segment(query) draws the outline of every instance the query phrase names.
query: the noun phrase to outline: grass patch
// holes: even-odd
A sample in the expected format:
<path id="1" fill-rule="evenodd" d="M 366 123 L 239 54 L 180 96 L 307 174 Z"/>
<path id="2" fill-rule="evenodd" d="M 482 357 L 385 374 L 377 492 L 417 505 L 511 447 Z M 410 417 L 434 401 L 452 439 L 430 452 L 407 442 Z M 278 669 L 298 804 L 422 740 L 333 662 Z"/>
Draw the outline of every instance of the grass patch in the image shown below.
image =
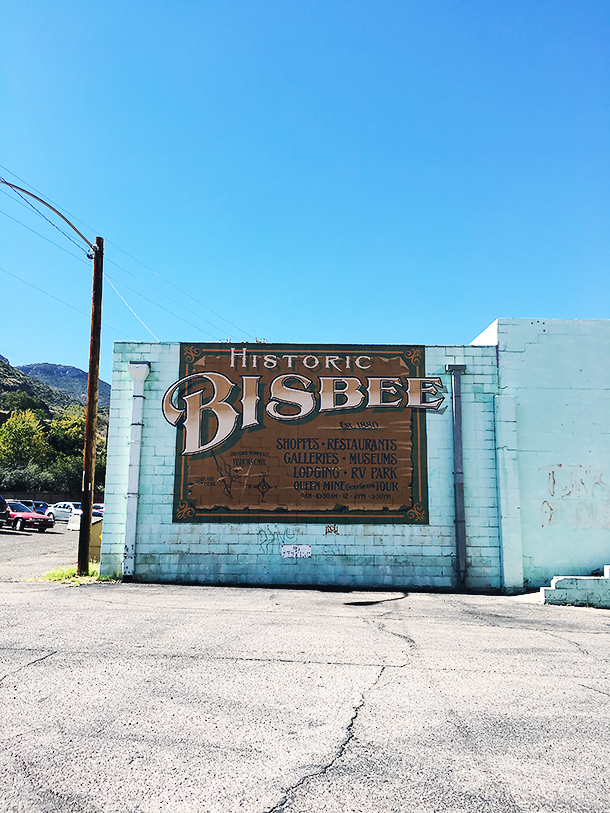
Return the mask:
<path id="1" fill-rule="evenodd" d="M 77 565 L 57 569 L 49 572 L 36 579 L 39 581 L 58 582 L 62 584 L 76 584 L 76 585 L 101 581 L 117 581 L 113 578 L 99 575 L 100 565 L 98 562 L 90 562 L 89 567 L 89 571 L 87 575 L 77 576 Z"/>

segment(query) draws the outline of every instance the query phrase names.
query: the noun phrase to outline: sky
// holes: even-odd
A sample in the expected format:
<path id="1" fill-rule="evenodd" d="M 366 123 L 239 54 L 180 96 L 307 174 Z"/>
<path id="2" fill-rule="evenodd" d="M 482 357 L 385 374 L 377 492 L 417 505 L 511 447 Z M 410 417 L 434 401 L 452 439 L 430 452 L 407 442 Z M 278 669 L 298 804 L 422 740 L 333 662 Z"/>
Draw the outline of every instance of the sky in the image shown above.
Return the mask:
<path id="1" fill-rule="evenodd" d="M 110 381 L 113 341 L 253 341 L 317 343 L 467 344 L 497 317 L 610 318 L 610 4 L 605 0 L 307 0 L 182 0 L 178 3 L 132 0 L 3 0 L 0 63 L 0 177 L 35 192 L 67 215 L 91 243 L 98 234 L 106 240 L 101 377 Z M 78 237 L 47 209 L 50 224 L 9 188 L 0 186 L 0 352 L 15 365 L 47 361 L 88 369 L 92 266 Z"/>

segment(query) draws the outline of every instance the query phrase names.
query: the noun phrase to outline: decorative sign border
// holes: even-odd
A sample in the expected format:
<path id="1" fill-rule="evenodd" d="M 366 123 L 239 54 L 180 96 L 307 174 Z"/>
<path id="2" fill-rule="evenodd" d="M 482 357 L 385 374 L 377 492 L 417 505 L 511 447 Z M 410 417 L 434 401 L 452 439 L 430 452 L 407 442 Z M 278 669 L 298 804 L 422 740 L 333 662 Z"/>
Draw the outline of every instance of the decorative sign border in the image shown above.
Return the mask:
<path id="1" fill-rule="evenodd" d="M 268 522 L 282 521 L 316 523 L 385 524 L 429 524 L 428 504 L 426 424 L 425 411 L 436 411 L 445 398 L 440 394 L 442 383 L 438 377 L 425 377 L 425 348 L 421 346 L 306 345 L 262 344 L 204 344 L 182 343 L 180 351 L 180 378 L 165 394 L 163 408 L 166 419 L 177 426 L 173 521 L 180 523 L 215 522 L 219 523 Z M 233 509 L 226 505 L 201 508 L 192 497 L 192 484 L 189 480 L 189 470 L 195 461 L 209 459 L 231 448 L 238 449 L 241 439 L 247 439 L 251 431 L 261 432 L 265 437 L 265 426 L 238 427 L 236 419 L 233 433 L 216 448 L 192 453 L 185 450 L 185 397 L 197 391 L 197 378 L 206 378 L 207 358 L 225 359 L 223 371 L 227 372 L 226 358 L 234 368 L 233 386 L 244 371 L 239 369 L 240 362 L 248 358 L 248 372 L 253 379 L 252 358 L 259 364 L 255 372 L 261 370 L 264 358 L 322 358 L 331 359 L 339 356 L 353 360 L 368 359 L 372 363 L 377 358 L 399 357 L 404 371 L 403 400 L 399 409 L 387 410 L 400 394 L 389 384 L 382 385 L 377 397 L 386 402 L 373 409 L 373 413 L 389 415 L 410 432 L 411 446 L 410 504 L 394 509 L 382 506 L 362 508 L 354 503 L 323 509 L 305 507 L 267 510 L 253 499 L 251 506 Z M 312 428 L 321 413 L 287 423 L 285 429 L 286 435 L 297 426 L 309 422 Z M 211 426 L 216 426 L 216 438 L 220 430 L 220 421 L 213 417 L 206 425 L 203 435 L 209 440 Z M 258 483 L 256 497 L 265 496 L 261 488 L 264 478 Z M 264 410 L 265 406 L 257 397 L 257 410 Z M 210 400 L 197 396 L 204 407 Z M 316 393 L 316 405 L 320 407 L 320 394 Z M 340 407 L 334 405 L 333 410 L 340 415 Z M 352 421 L 353 409 L 346 417 Z M 240 408 L 234 398 L 235 412 Z M 227 404 L 233 399 L 226 393 Z"/>

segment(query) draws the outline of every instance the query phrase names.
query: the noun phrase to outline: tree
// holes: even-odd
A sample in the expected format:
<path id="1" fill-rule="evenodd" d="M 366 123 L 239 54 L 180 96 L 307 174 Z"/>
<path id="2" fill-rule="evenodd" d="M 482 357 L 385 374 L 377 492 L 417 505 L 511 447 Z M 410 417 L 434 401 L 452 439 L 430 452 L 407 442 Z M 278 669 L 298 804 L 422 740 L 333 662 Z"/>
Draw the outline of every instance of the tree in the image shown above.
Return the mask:
<path id="1" fill-rule="evenodd" d="M 47 438 L 49 444 L 54 451 L 64 456 L 79 456 L 82 463 L 84 444 L 86 417 L 85 410 L 80 407 L 70 407 L 59 417 L 53 419 L 49 424 Z"/>
<path id="2" fill-rule="evenodd" d="M 40 465 L 45 463 L 50 456 L 51 452 L 46 440 L 42 423 L 30 409 L 20 412 L 14 412 L 11 416 L 0 428 L 0 465 L 9 466 L 14 469 L 26 467 L 30 463 Z"/>
<path id="3" fill-rule="evenodd" d="M 76 495 L 80 493 L 83 469 L 83 453 L 86 417 L 85 409 L 75 405 L 65 410 L 63 414 L 49 421 L 41 422 L 32 410 L 14 412 L 0 429 L 0 491 L 34 491 L 47 490 L 63 491 Z M 98 432 L 98 446 L 96 455 L 95 476 L 96 491 L 104 491 L 106 459 L 104 428 L 106 424 L 102 421 L 102 432 Z M 21 402 L 14 398 L 14 403 Z"/>
<path id="4" fill-rule="evenodd" d="M 75 494 L 80 494 L 82 481 L 83 467 L 83 460 L 82 456 L 73 456 L 59 455 L 47 470 L 53 484 L 53 490 Z"/>
<path id="5" fill-rule="evenodd" d="M 48 406 L 40 397 L 31 395 L 24 391 L 18 390 L 19 391 L 7 392 L 2 399 L 2 407 L 6 410 L 13 412 L 19 411 L 32 410 L 38 418 L 42 420 L 50 417 L 50 411 Z"/>

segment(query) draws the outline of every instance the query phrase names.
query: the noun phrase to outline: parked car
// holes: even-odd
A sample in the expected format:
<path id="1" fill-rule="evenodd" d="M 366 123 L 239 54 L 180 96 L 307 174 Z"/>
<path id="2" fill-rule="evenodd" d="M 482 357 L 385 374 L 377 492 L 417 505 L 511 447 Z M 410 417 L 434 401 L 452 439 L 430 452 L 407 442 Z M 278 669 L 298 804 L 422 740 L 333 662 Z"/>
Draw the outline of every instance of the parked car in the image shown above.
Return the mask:
<path id="1" fill-rule="evenodd" d="M 20 503 L 31 509 L 35 512 L 41 514 L 45 514 L 48 505 L 46 502 L 34 500 L 22 499 L 21 498 Z"/>
<path id="2" fill-rule="evenodd" d="M 36 513 L 20 502 L 8 500 L 7 503 L 8 512 L 7 523 L 12 525 L 15 530 L 20 531 L 26 528 L 33 528 L 40 532 L 43 532 L 50 528 L 54 527 L 54 522 L 52 518 Z"/>
<path id="3" fill-rule="evenodd" d="M 92 509 L 93 515 L 98 515 L 103 516 L 104 510 L 104 503 L 95 503 L 97 504 L 93 504 Z"/>
<path id="4" fill-rule="evenodd" d="M 0 498 L 0 528 L 7 522 L 8 516 L 8 510 L 7 503 L 1 495 Z"/>
<path id="5" fill-rule="evenodd" d="M 68 521 L 72 515 L 82 515 L 81 502 L 60 502 L 53 505 L 49 506 L 45 512 L 46 516 L 50 517 L 54 520 L 63 521 Z"/>

